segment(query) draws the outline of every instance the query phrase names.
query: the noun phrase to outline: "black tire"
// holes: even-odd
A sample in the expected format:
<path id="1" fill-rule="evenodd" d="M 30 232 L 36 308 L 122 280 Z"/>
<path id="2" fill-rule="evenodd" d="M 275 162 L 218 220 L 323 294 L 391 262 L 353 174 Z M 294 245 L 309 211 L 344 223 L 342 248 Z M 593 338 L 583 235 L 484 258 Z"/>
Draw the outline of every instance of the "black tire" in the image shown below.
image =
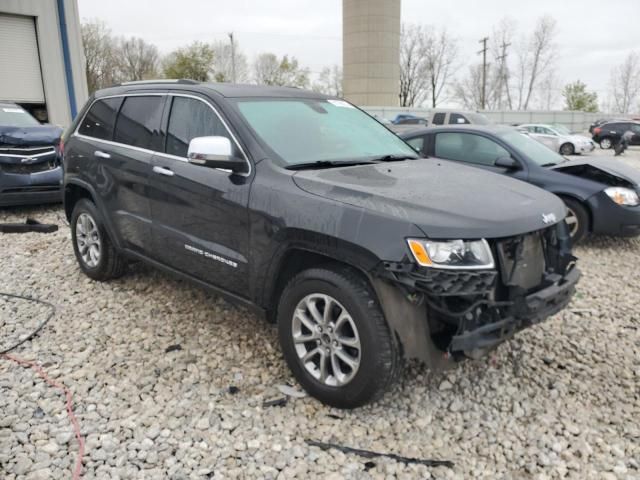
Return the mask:
<path id="1" fill-rule="evenodd" d="M 72 213 L 70 225 L 71 229 L 74 252 L 79 265 L 82 271 L 89 277 L 95 280 L 101 281 L 105 281 L 117 278 L 124 274 L 126 267 L 126 261 L 116 249 L 111 240 L 105 228 L 101 217 L 94 203 L 87 199 L 81 199 L 75 205 Z M 90 265 L 81 253 L 78 243 L 77 230 L 77 223 L 81 215 L 88 216 L 94 223 L 97 228 L 99 246 L 100 246 L 98 259 L 96 265 Z"/>
<path id="2" fill-rule="evenodd" d="M 563 155 L 574 155 L 575 153 L 575 149 L 573 144 L 567 142 L 567 143 L 561 145 L 560 149 L 560 153 Z"/>
<path id="3" fill-rule="evenodd" d="M 279 338 L 284 357 L 289 367 L 298 381 L 309 394 L 328 405 L 339 408 L 354 408 L 375 400 L 388 390 L 398 377 L 402 368 L 402 361 L 399 348 L 390 330 L 374 293 L 366 280 L 349 268 L 340 266 L 309 269 L 298 274 L 287 284 L 280 297 L 277 314 Z M 293 335 L 294 313 L 300 302 L 312 294 L 328 295 L 339 303 L 338 307 L 344 307 L 355 325 L 361 349 L 359 366 L 348 383 L 336 386 L 330 385 L 313 376 L 307 369 L 296 349 Z M 328 359 L 327 369 L 331 366 L 332 375 L 336 375 Z M 323 348 L 319 340 L 315 340 L 318 344 L 318 348 Z M 314 349 L 313 340 L 309 349 Z"/>
<path id="4" fill-rule="evenodd" d="M 608 137 L 604 137 L 599 140 L 599 144 L 601 149 L 608 149 L 612 148 L 613 144 L 612 139 Z"/>
<path id="5" fill-rule="evenodd" d="M 570 198 L 562 198 L 569 211 L 567 216 L 567 220 L 573 244 L 577 244 L 581 242 L 589 232 L 589 214 L 585 206 L 578 201 Z M 571 217 L 575 218 L 577 225 L 569 224 L 569 220 Z"/>

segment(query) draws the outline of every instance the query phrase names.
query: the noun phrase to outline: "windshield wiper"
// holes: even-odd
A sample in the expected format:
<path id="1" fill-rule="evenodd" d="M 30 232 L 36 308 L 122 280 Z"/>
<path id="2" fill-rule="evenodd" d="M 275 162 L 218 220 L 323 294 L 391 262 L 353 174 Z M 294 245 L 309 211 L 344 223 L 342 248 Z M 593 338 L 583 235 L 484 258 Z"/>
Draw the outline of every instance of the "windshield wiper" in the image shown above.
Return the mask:
<path id="1" fill-rule="evenodd" d="M 338 161 L 324 160 L 320 160 L 318 161 L 308 162 L 288 165 L 284 168 L 291 170 L 315 169 L 328 168 L 348 166 L 371 164 L 376 163 L 376 162 L 368 160 Z"/>
<path id="2" fill-rule="evenodd" d="M 414 160 L 419 158 L 418 156 L 402 155 L 398 155 L 388 154 L 382 156 L 371 158 L 372 161 L 379 162 L 383 162 L 400 161 L 410 159 L 410 160 Z"/>

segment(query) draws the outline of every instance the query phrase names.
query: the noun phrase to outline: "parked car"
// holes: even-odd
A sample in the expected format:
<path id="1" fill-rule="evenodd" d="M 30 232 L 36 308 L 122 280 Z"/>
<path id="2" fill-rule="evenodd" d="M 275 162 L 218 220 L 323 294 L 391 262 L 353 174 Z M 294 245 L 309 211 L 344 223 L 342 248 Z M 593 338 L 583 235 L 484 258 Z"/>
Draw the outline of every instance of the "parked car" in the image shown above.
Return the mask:
<path id="1" fill-rule="evenodd" d="M 589 129 L 589 133 L 593 135 L 593 131 L 595 128 L 607 123 L 614 122 L 627 122 L 631 119 L 625 118 L 606 118 L 602 119 L 598 119 L 593 122 L 590 126 Z"/>
<path id="2" fill-rule="evenodd" d="M 392 123 L 396 125 L 418 125 L 427 126 L 429 121 L 426 118 L 417 116 L 410 114 L 398 114 Z"/>
<path id="3" fill-rule="evenodd" d="M 623 134 L 627 131 L 633 131 L 633 136 L 628 144 L 633 145 L 640 145 L 640 122 L 624 121 L 614 121 L 594 128 L 592 138 L 594 142 L 599 144 L 602 149 L 609 149 L 619 142 Z"/>
<path id="4" fill-rule="evenodd" d="M 564 201 L 568 210 L 567 221 L 573 241 L 578 242 L 589 233 L 622 236 L 640 236 L 640 171 L 614 159 L 597 158 L 568 160 L 528 137 L 509 127 L 492 126 L 433 127 L 408 134 L 402 137 L 421 154 L 460 162 L 531 183 L 557 195 Z"/>
<path id="5" fill-rule="evenodd" d="M 569 129 L 564 126 L 560 125 L 532 124 L 523 124 L 518 126 L 519 129 L 526 130 L 532 138 L 548 146 L 553 142 L 558 145 L 557 151 L 563 155 L 572 155 L 592 152 L 595 148 L 595 143 L 590 139 L 582 135 L 572 134 Z"/>
<path id="6" fill-rule="evenodd" d="M 62 172 L 59 151 L 59 145 L 62 129 L 51 125 L 42 125 L 19 105 L 7 102 L 0 102 L 0 206 L 50 203 L 62 201 Z"/>
<path id="7" fill-rule="evenodd" d="M 307 391 L 329 405 L 351 408 L 380 396 L 399 375 L 403 358 L 417 358 L 438 369 L 465 357 L 476 358 L 523 329 L 561 310 L 570 300 L 579 276 L 571 250 L 563 203 L 554 195 L 522 182 L 447 161 L 420 160 L 411 147 L 367 114 L 343 100 L 293 88 L 164 81 L 121 86 L 99 91 L 89 100 L 64 136 L 65 208 L 76 258 L 82 271 L 94 280 L 107 280 L 123 274 L 127 260 L 141 260 L 204 286 L 277 322 L 282 352 L 294 375 Z"/>
<path id="8" fill-rule="evenodd" d="M 457 125 L 464 124 L 473 124 L 486 125 L 492 123 L 486 116 L 478 112 L 454 110 L 446 110 L 439 109 L 431 111 L 429 122 L 432 125 L 440 125 L 453 124 Z"/>

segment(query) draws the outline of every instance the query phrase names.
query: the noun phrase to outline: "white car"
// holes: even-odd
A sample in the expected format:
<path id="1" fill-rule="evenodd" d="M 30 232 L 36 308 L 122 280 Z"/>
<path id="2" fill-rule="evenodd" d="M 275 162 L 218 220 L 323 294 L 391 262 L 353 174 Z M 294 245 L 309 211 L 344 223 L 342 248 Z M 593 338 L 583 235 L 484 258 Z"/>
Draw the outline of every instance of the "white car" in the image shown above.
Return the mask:
<path id="1" fill-rule="evenodd" d="M 561 125 L 529 124 L 518 125 L 518 128 L 528 133 L 534 139 L 554 149 L 563 155 L 569 155 L 586 153 L 591 152 L 595 149 L 595 144 L 592 140 L 585 136 L 573 134 L 565 127 Z"/>

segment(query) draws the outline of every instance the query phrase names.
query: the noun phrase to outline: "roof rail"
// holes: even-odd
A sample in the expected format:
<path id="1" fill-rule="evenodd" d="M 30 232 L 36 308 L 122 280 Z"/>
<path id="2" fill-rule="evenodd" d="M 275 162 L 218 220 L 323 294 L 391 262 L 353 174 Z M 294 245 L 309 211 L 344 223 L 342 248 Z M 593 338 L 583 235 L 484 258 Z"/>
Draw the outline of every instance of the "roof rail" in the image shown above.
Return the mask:
<path id="1" fill-rule="evenodd" d="M 202 83 L 191 79 L 158 79 L 156 80 L 149 80 L 131 81 L 123 82 L 117 85 L 118 86 L 137 85 L 165 83 L 180 84 L 187 84 L 192 85 Z"/>

